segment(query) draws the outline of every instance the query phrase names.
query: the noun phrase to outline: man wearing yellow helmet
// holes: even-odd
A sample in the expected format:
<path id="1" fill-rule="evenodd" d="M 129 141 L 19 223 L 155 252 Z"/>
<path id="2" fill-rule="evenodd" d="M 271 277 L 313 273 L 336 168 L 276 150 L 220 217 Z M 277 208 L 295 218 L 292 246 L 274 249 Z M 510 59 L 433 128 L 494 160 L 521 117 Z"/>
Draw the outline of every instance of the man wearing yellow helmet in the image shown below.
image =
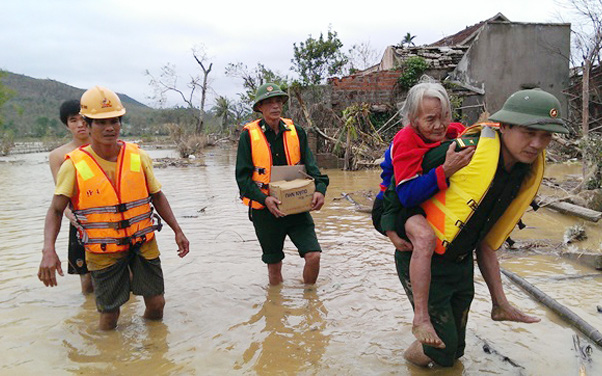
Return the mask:
<path id="1" fill-rule="evenodd" d="M 177 221 L 153 171 L 151 158 L 136 145 L 119 140 L 122 117 L 126 111 L 117 95 L 107 88 L 95 86 L 84 93 L 80 101 L 82 113 L 90 131 L 91 144 L 77 149 L 67 155 L 57 174 L 57 185 L 45 222 L 43 255 L 38 274 L 39 279 L 47 286 L 57 285 L 56 272 L 63 276 L 60 261 L 55 250 L 55 242 L 60 229 L 62 213 L 69 203 L 81 230 L 80 238 L 85 247 L 87 264 L 92 276 L 97 307 L 100 313 L 99 327 L 104 330 L 116 328 L 121 306 L 128 300 L 131 292 L 144 297 L 146 308 L 144 317 L 148 319 L 162 319 L 165 302 L 163 276 L 155 234 L 161 227 L 161 220 L 153 211 L 153 206 L 174 232 L 179 256 L 184 257 L 189 251 L 189 243 Z"/>

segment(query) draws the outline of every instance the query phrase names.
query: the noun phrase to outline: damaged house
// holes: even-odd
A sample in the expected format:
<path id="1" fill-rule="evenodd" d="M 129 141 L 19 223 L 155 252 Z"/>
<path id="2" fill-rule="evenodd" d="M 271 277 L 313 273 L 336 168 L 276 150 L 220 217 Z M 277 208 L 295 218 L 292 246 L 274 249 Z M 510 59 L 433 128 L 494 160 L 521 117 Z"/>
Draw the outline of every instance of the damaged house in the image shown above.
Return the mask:
<path id="1" fill-rule="evenodd" d="M 463 122 L 473 124 L 483 111 L 494 112 L 499 109 L 510 94 L 523 88 L 539 87 L 554 94 L 561 100 L 563 116 L 567 115 L 567 101 L 564 92 L 569 86 L 570 24 L 560 23 L 522 23 L 512 22 L 499 12 L 494 17 L 469 27 L 457 33 L 425 46 L 389 46 L 384 53 L 380 63 L 366 70 L 350 76 L 330 79 L 332 109 L 341 110 L 353 103 L 369 103 L 377 109 L 398 107 L 405 95 L 397 83 L 404 61 L 413 56 L 420 56 L 429 64 L 426 74 L 450 83 L 455 95 L 461 98 L 461 114 Z"/>

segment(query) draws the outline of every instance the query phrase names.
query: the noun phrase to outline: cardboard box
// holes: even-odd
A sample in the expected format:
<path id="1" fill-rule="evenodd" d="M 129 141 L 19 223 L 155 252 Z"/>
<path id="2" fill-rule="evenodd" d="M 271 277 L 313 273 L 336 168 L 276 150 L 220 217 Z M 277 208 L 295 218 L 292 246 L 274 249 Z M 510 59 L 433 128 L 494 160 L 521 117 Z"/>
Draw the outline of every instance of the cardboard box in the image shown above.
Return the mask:
<path id="1" fill-rule="evenodd" d="M 296 166 L 273 166 L 272 169 L 271 181 L 269 187 L 270 195 L 275 197 L 280 201 L 279 210 L 287 215 L 300 213 L 309 211 L 311 208 L 311 203 L 315 189 L 315 184 L 314 179 L 309 176 L 305 173 L 305 167 L 301 164 Z"/>

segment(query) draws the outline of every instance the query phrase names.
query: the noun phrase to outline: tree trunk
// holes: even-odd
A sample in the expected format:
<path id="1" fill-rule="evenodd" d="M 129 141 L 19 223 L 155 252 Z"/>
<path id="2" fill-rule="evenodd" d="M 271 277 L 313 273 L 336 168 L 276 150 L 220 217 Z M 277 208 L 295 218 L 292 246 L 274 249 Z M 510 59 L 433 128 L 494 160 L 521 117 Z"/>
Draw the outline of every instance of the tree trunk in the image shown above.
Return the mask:
<path id="1" fill-rule="evenodd" d="M 306 122 L 307 122 L 309 129 L 314 128 L 313 122 L 310 116 L 309 112 L 305 103 L 301 96 L 300 91 L 297 89 L 292 89 L 293 92 L 299 103 L 303 113 Z"/>
<path id="2" fill-rule="evenodd" d="M 347 131 L 347 136 L 345 153 L 344 160 L 344 170 L 347 171 L 352 169 L 351 162 L 352 153 L 351 136 L 351 131 L 349 128 Z"/>
<path id="3" fill-rule="evenodd" d="M 591 67 L 591 63 L 590 59 L 586 57 L 583 64 L 582 83 L 582 130 L 582 136 L 586 141 L 588 136 L 589 130 L 589 80 Z M 586 184 L 586 180 L 590 166 L 590 160 L 593 160 L 588 154 L 585 147 L 583 149 L 582 172 L 584 184 Z"/>
<path id="4" fill-rule="evenodd" d="M 207 86 L 208 76 L 212 68 L 212 63 L 210 63 L 208 69 L 205 68 L 203 62 L 195 55 L 193 55 L 198 64 L 200 65 L 204 73 L 203 81 L 203 85 L 201 87 L 201 91 L 200 114 L 200 118 L 197 124 L 195 131 L 196 134 L 199 135 L 202 133 L 204 126 L 204 117 L 205 113 L 204 108 L 206 97 Z"/>
<path id="5" fill-rule="evenodd" d="M 591 65 L 591 61 L 587 58 L 586 58 L 583 65 L 582 86 L 582 129 L 583 137 L 587 137 L 589 132 L 589 86 Z"/>

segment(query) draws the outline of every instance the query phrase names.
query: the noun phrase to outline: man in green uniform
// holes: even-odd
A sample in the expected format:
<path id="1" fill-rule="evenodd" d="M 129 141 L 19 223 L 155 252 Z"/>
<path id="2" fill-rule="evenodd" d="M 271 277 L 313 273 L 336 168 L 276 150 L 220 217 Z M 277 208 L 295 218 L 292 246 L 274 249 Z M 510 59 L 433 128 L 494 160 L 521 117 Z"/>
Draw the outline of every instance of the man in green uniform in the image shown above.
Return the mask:
<path id="1" fill-rule="evenodd" d="M 540 89 L 518 91 L 508 98 L 502 109 L 491 116 L 489 120 L 500 123 L 499 130 L 484 128 L 480 135 L 476 133 L 474 142 L 492 132 L 499 132 L 500 146 L 497 169 L 486 193 L 479 202 L 478 206 L 442 255 L 434 253 L 431 264 L 431 278 L 429 301 L 429 312 L 435 330 L 447 347 L 441 349 L 424 345 L 416 341 L 403 353 L 407 360 L 418 365 L 426 366 L 434 362 L 442 366 L 452 366 L 455 360 L 464 354 L 466 325 L 470 306 L 474 295 L 473 272 L 473 250 L 476 250 L 477 261 L 492 297 L 491 319 L 498 321 L 512 321 L 528 323 L 539 322 L 538 318 L 528 316 L 510 304 L 503 291 L 499 265 L 495 251 L 486 240 L 489 233 L 493 233 L 497 222 L 527 187 L 527 179 L 535 173 L 533 167 L 539 158 L 543 164 L 543 152 L 551 140 L 553 133 L 568 133 L 559 115 L 560 103 L 554 96 Z M 383 230 L 403 233 L 404 209 L 400 204 L 392 185 L 385 193 L 384 203 L 385 209 L 381 222 Z M 413 303 L 412 289 L 409 276 L 410 252 L 395 251 L 397 273 L 409 299 Z M 448 141 L 425 155 L 422 167 L 424 173 L 444 162 L 450 145 Z"/>
<path id="2" fill-rule="evenodd" d="M 274 286 L 282 283 L 282 261 L 284 257 L 283 248 L 285 237 L 288 235 L 305 261 L 302 280 L 307 284 L 315 284 L 319 273 L 321 248 L 316 235 L 313 220 L 309 212 L 287 215 L 279 210 L 279 201 L 268 193 L 268 188 L 271 166 L 279 166 L 293 164 L 305 165 L 307 174 L 315 179 L 315 192 L 313 196 L 311 210 L 318 210 L 324 205 L 324 198 L 329 179 L 321 173 L 308 146 L 306 134 L 302 127 L 292 124 L 292 120 L 281 118 L 284 105 L 289 96 L 274 83 L 266 83 L 257 89 L 253 109 L 262 114 L 262 118 L 246 125 L 240 137 L 237 155 L 236 178 L 243 202 L 249 206 L 249 216 L 253 224 L 263 252 L 262 261 L 268 265 L 269 283 Z M 270 161 L 266 166 L 259 161 Z"/>

